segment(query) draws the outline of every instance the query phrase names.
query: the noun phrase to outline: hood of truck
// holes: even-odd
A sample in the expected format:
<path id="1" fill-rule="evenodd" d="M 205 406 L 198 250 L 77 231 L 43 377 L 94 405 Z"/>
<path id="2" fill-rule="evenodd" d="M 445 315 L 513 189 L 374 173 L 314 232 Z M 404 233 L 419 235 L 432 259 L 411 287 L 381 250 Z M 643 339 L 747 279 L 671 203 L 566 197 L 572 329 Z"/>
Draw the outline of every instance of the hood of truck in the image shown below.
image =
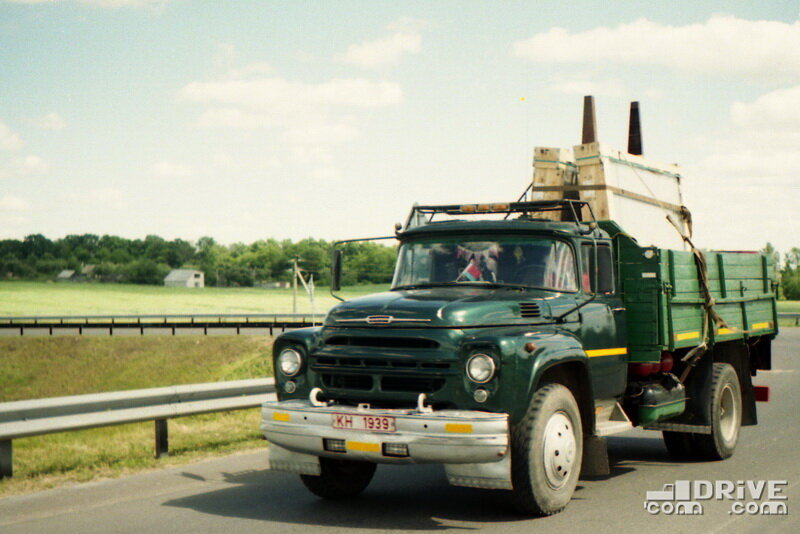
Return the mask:
<path id="1" fill-rule="evenodd" d="M 433 288 L 393 291 L 375 294 L 353 299 L 339 304 L 330 311 L 326 319 L 326 325 L 362 327 L 366 326 L 421 327 L 429 326 L 442 327 L 465 327 L 541 323 L 552 322 L 552 307 L 576 302 L 574 296 L 541 291 L 522 291 L 510 289 L 464 288 Z"/>

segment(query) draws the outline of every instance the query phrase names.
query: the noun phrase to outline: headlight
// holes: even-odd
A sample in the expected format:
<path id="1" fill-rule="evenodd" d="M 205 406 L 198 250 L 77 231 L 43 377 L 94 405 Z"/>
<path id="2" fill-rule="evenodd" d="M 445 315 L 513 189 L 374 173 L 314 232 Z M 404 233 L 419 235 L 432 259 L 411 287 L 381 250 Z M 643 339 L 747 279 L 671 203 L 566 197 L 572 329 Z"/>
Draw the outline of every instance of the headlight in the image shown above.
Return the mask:
<path id="1" fill-rule="evenodd" d="M 289 348 L 282 350 L 278 358 L 278 367 L 283 374 L 289 377 L 296 375 L 300 370 L 302 366 L 302 357 L 300 353 L 293 349 Z"/>
<path id="2" fill-rule="evenodd" d="M 496 367 L 493 359 L 485 354 L 479 353 L 471 356 L 467 363 L 466 370 L 469 379 L 477 383 L 485 383 L 491 380 L 495 376 Z"/>

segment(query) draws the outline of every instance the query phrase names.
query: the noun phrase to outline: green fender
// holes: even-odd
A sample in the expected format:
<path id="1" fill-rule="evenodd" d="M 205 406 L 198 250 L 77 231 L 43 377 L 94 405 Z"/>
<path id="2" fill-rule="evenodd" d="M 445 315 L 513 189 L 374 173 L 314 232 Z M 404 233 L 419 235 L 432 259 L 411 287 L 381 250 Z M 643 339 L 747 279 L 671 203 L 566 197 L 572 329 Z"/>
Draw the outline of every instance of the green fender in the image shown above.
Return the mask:
<path id="1" fill-rule="evenodd" d="M 589 360 L 580 341 L 570 333 L 558 330 L 526 336 L 526 342 L 533 342 L 536 347 L 533 353 L 527 358 L 519 360 L 518 375 L 520 378 L 517 401 L 511 418 L 514 423 L 522 418 L 535 391 L 541 385 L 543 376 L 549 371 L 553 371 L 555 367 L 566 364 L 573 382 L 567 385 L 572 389 L 583 415 L 584 432 L 591 433 L 594 429 L 594 399 L 590 371 Z"/>

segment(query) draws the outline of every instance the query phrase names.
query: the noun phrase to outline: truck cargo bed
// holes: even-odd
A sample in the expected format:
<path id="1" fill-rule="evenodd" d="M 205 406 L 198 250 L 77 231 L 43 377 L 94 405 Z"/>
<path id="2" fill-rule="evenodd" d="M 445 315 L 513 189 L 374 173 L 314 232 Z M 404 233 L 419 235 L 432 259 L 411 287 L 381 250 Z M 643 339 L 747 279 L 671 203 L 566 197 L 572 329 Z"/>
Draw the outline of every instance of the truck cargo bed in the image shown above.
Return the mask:
<path id="1" fill-rule="evenodd" d="M 619 268 L 618 278 L 626 307 L 628 334 L 628 354 L 631 362 L 658 362 L 663 351 L 673 351 L 696 346 L 703 342 L 704 320 L 704 301 L 694 254 L 687 252 L 639 245 L 615 223 L 603 220 L 600 224 L 614 239 Z M 713 343 L 762 336 L 774 337 L 777 332 L 777 311 L 775 305 L 775 268 L 772 259 L 763 254 L 746 252 L 705 252 L 707 264 L 709 287 L 717 312 L 727 322 L 727 327 L 719 327 L 709 320 L 709 343 Z"/>

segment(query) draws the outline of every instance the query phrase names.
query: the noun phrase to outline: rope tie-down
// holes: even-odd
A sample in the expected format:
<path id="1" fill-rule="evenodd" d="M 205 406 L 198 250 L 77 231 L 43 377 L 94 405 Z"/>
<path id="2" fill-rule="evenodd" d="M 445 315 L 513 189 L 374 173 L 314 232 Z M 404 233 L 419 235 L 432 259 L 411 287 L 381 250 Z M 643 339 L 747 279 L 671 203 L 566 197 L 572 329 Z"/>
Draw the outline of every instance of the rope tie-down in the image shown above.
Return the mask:
<path id="1" fill-rule="evenodd" d="M 691 239 L 692 235 L 692 219 L 690 211 L 686 207 L 681 206 L 681 215 L 686 224 L 687 232 L 683 231 L 669 213 L 666 217 L 679 234 L 683 240 L 689 247 L 694 257 L 698 272 L 698 277 L 701 293 L 704 300 L 703 306 L 704 310 L 702 334 L 702 342 L 691 350 L 680 360 L 687 364 L 680 377 L 681 383 L 685 383 L 687 377 L 708 349 L 709 337 L 709 322 L 713 321 L 717 328 L 728 328 L 728 325 L 715 309 L 715 300 L 711 294 L 708 279 L 707 263 L 704 253 L 695 246 Z"/>

